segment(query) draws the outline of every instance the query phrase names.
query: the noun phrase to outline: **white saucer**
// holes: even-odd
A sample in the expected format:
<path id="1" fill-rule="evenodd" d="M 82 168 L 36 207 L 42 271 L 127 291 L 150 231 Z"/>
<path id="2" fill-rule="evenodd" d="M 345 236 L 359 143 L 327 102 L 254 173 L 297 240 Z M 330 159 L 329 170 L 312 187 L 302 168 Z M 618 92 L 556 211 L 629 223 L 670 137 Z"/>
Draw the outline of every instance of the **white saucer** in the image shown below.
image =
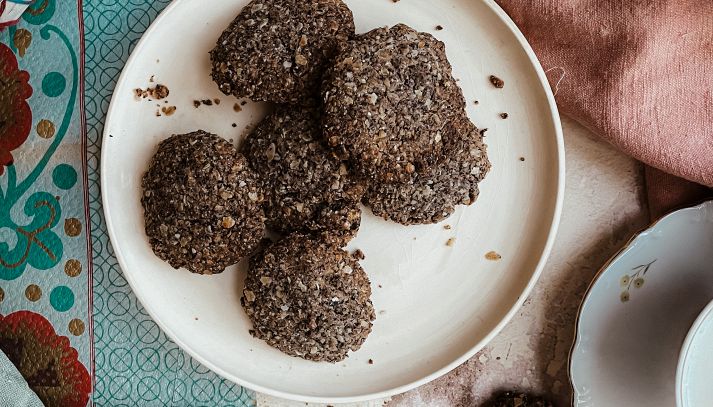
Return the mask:
<path id="1" fill-rule="evenodd" d="M 700 315 L 691 328 L 682 348 L 676 378 L 676 398 L 678 407 L 701 407 L 710 406 L 713 401 L 713 384 L 711 372 L 713 372 L 713 302 L 711 302 Z"/>
<path id="2" fill-rule="evenodd" d="M 670 407 L 676 405 L 676 373 L 680 350 L 689 329 L 700 312 L 713 298 L 713 200 L 699 206 L 682 210 L 669 215 L 635 238 L 612 260 L 602 270 L 590 287 L 580 310 L 577 325 L 576 338 L 570 359 L 570 376 L 573 388 L 573 403 L 575 407 L 623 406 Z"/>

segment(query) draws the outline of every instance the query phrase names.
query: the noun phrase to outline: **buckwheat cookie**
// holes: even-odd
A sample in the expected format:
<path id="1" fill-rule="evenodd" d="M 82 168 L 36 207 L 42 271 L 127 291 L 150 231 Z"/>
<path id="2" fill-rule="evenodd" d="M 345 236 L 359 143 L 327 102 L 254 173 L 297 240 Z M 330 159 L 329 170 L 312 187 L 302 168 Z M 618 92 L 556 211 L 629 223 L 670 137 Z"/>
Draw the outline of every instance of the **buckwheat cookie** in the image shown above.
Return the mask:
<path id="1" fill-rule="evenodd" d="M 294 234 L 268 247 L 252 258 L 241 301 L 242 305 L 253 324 L 251 334 L 287 354 L 315 361 L 337 362 L 346 358 L 349 351 L 355 351 L 359 349 L 371 331 L 375 313 L 370 297 L 371 293 L 370 281 L 356 259 L 337 245 L 305 235 Z"/>
<path id="2" fill-rule="evenodd" d="M 464 114 L 465 99 L 452 74 L 452 68 L 447 58 L 444 44 L 429 34 L 418 32 L 402 23 L 391 28 L 380 28 L 359 36 L 347 43 L 326 72 L 322 86 L 322 98 L 324 103 L 323 128 L 324 136 L 330 145 L 351 159 L 359 173 L 370 179 L 382 182 L 401 182 L 412 179 L 414 174 L 430 167 L 448 154 L 454 143 L 446 130 L 457 116 Z"/>
<path id="3" fill-rule="evenodd" d="M 212 77 L 223 93 L 241 98 L 246 97 L 256 101 L 267 101 L 279 103 L 296 103 L 306 95 L 311 95 L 318 87 L 326 64 L 336 54 L 338 45 L 354 34 L 354 23 L 351 11 L 341 0 L 252 0 L 222 34 L 210 55 L 212 63 Z"/>
<path id="4" fill-rule="evenodd" d="M 172 136 L 160 144 L 142 181 L 143 192 L 142 203 L 145 213 L 145 230 L 154 253 L 175 268 L 185 268 L 194 273 L 210 275 L 223 272 L 226 267 L 235 264 L 255 250 L 263 237 L 265 216 L 261 208 L 264 198 L 254 173 L 243 156 L 237 153 L 233 145 L 218 136 L 201 131 L 192 133 Z"/>
<path id="5" fill-rule="evenodd" d="M 293 106 L 278 106 L 275 112 L 264 119 L 246 140 L 241 149 L 256 172 L 266 194 L 266 213 L 269 227 L 278 232 L 285 234 L 297 231 L 329 235 L 329 239 L 338 239 L 344 244 L 356 234 L 360 226 L 361 214 L 359 203 L 366 187 L 349 175 L 347 164 L 332 154 L 322 140 L 319 122 L 320 116 L 319 107 L 315 105 Z"/>
<path id="6" fill-rule="evenodd" d="M 447 218 L 454 212 L 457 205 L 472 205 L 479 195 L 478 183 L 487 175 L 491 165 L 486 154 L 486 149 L 481 133 L 465 115 L 453 122 L 452 127 L 444 130 L 444 134 L 458 141 L 451 155 L 443 158 L 441 162 L 427 170 L 417 173 L 413 180 L 405 183 L 372 183 L 364 198 L 364 203 L 369 206 L 375 215 L 406 225 L 437 223 Z"/>

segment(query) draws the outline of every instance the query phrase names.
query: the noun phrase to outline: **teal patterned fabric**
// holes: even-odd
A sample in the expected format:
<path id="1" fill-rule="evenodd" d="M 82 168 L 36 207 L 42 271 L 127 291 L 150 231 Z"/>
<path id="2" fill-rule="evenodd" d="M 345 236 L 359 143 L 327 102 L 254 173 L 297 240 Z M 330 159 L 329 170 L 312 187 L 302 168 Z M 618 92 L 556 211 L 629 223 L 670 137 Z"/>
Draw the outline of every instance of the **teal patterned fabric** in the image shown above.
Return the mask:
<path id="1" fill-rule="evenodd" d="M 80 98 L 81 59 L 80 46 L 80 11 L 76 2 L 44 0 L 22 6 L 25 14 L 0 29 L 0 349 L 17 368 L 46 406 L 85 407 L 88 401 L 91 388 L 91 324 L 86 206 L 84 196 L 83 133 Z"/>
<path id="2" fill-rule="evenodd" d="M 123 276 L 110 245 L 103 217 L 100 193 L 99 163 L 103 122 L 115 84 L 126 60 L 143 33 L 157 15 L 170 2 L 166 0 L 129 0 L 125 1 L 91 0 L 84 2 L 86 65 L 85 79 L 86 93 L 85 105 L 88 135 L 88 163 L 90 216 L 94 262 L 94 289 L 95 387 L 93 397 L 95 405 L 116 407 L 127 406 L 251 406 L 255 404 L 252 393 L 217 376 L 191 358 L 170 341 L 149 316 L 135 297 Z"/>

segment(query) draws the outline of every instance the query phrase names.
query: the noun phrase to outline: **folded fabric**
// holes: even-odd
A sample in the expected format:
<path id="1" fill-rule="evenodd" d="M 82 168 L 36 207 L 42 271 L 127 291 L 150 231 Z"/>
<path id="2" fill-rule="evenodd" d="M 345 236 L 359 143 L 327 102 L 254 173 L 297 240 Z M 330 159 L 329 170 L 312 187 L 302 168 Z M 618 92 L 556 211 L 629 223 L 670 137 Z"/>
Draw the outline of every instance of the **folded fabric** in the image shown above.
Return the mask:
<path id="1" fill-rule="evenodd" d="M 533 0 L 524 2 L 516 0 L 497 0 L 527 37 L 547 73 L 561 112 L 575 119 L 628 154 L 657 169 L 689 181 L 666 179 L 665 175 L 658 172 L 647 174 L 647 180 L 656 180 L 649 184 L 652 211 L 665 210 L 681 200 L 698 200 L 711 192 L 694 183 L 713 188 L 713 1 L 687 0 Z"/>
<path id="2" fill-rule="evenodd" d="M 16 368 L 3 352 L 0 351 L 0 406 L 27 407 L 43 407 L 42 403 L 36 394 L 30 388 L 25 380 Z"/>

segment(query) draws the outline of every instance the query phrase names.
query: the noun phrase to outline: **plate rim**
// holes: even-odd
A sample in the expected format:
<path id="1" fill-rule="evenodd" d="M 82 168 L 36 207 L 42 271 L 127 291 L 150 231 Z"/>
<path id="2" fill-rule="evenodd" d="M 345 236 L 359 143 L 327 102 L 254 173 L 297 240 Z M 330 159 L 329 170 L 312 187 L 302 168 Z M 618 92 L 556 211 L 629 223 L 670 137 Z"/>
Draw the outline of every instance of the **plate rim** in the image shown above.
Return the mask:
<path id="1" fill-rule="evenodd" d="M 571 406 L 576 407 L 576 403 L 578 392 L 574 382 L 573 371 L 572 367 L 574 362 L 574 354 L 576 350 L 581 344 L 582 336 L 580 333 L 580 326 L 582 313 L 585 305 L 590 298 L 593 288 L 610 269 L 612 264 L 624 256 L 628 250 L 642 238 L 646 237 L 649 233 L 653 232 L 658 225 L 664 221 L 687 212 L 696 212 L 704 210 L 708 206 L 713 207 L 713 200 L 706 200 L 695 205 L 677 209 L 663 215 L 635 234 L 601 266 L 589 284 L 583 295 L 577 310 L 577 314 L 574 326 L 574 338 L 568 356 L 568 376 L 571 393 Z"/>
<path id="2" fill-rule="evenodd" d="M 518 27 L 505 11 L 493 0 L 480 0 L 489 7 L 512 34 L 526 55 L 536 74 L 539 84 L 544 92 L 550 116 L 546 119 L 553 124 L 557 158 L 557 184 L 554 210 L 551 217 L 547 238 L 536 265 L 525 288 L 498 324 L 483 338 L 466 352 L 443 367 L 420 379 L 388 390 L 354 396 L 325 397 L 305 395 L 277 390 L 254 383 L 231 374 L 211 363 L 178 339 L 172 330 L 157 318 L 153 308 L 147 305 L 134 289 L 135 283 L 130 273 L 126 273 L 127 266 L 123 257 L 114 253 L 124 276 L 136 297 L 152 319 L 167 336 L 174 343 L 183 351 L 218 375 L 250 390 L 280 398 L 309 403 L 355 403 L 386 398 L 403 393 L 428 383 L 448 373 L 472 357 L 496 337 L 518 312 L 539 279 L 550 256 L 561 220 L 564 199 L 566 166 L 563 131 L 559 111 L 545 72 L 534 51 Z M 103 212 L 109 238 L 112 243 L 116 240 L 113 218 L 107 202 L 106 189 L 102 187 L 108 182 L 104 166 L 107 159 L 107 145 L 109 138 L 106 123 L 111 122 L 117 96 L 114 89 L 125 80 L 127 73 L 125 68 L 136 60 L 140 51 L 146 44 L 146 39 L 171 12 L 185 2 L 193 0 L 174 0 L 164 8 L 145 31 L 122 67 L 122 71 L 114 86 L 111 99 L 105 116 L 100 161 L 100 182 Z"/>

